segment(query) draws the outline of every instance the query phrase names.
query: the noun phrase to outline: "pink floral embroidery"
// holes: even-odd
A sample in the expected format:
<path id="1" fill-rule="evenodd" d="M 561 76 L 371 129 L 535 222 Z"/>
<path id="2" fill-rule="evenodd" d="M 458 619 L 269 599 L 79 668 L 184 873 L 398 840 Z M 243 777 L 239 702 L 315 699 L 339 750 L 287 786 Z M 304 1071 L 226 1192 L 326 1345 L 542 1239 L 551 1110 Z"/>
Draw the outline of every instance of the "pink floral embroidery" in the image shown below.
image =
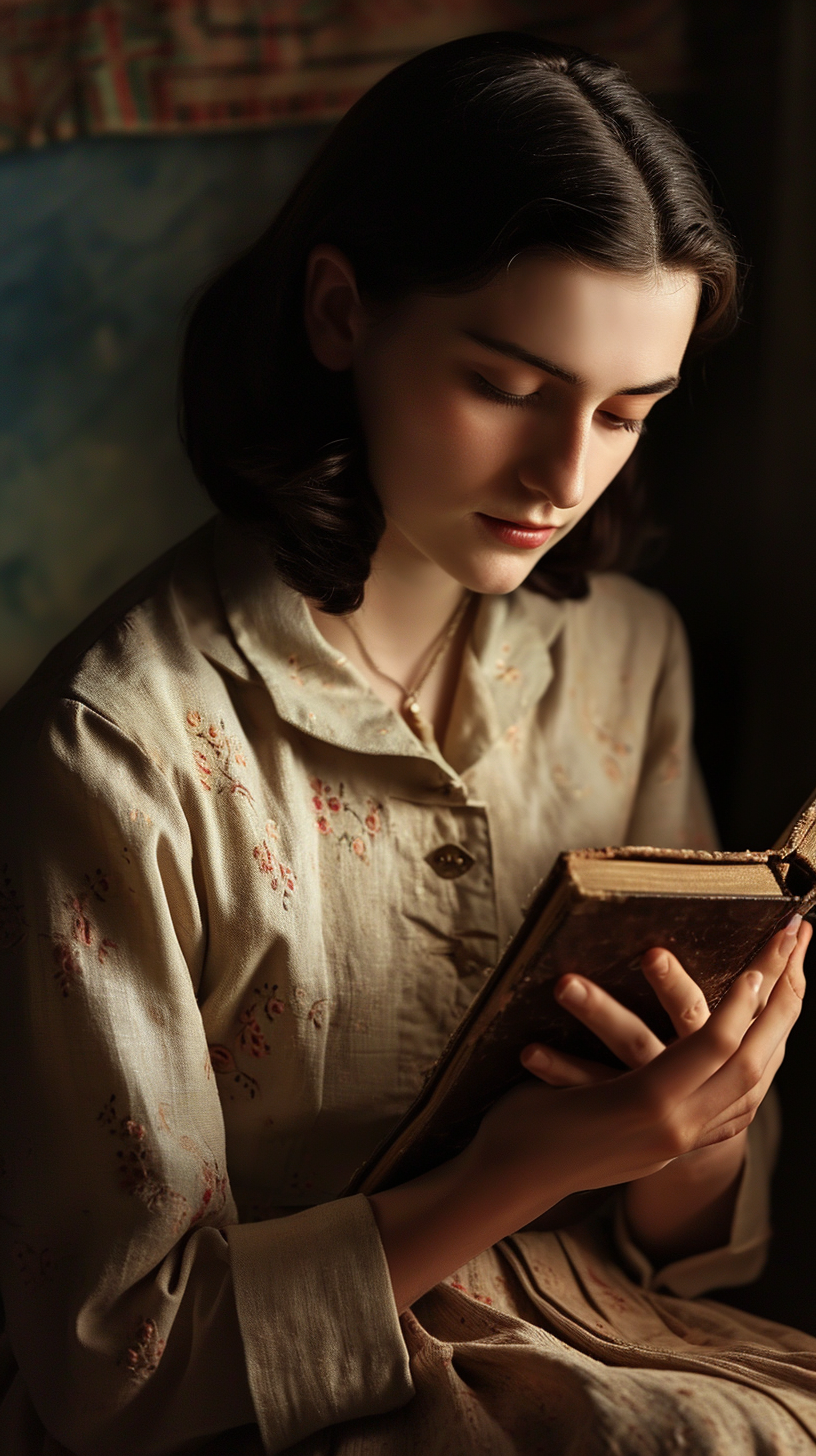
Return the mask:
<path id="1" fill-rule="evenodd" d="M 187 729 L 194 741 L 193 754 L 202 788 L 207 792 L 224 793 L 240 797 L 250 804 L 255 803 L 251 792 L 234 772 L 234 766 L 246 767 L 246 758 L 237 740 L 227 734 L 223 719 L 216 723 L 205 723 L 199 711 L 189 710 L 186 715 Z"/>
<path id="2" fill-rule="evenodd" d="M 261 874 L 267 877 L 271 890 L 274 892 L 281 888 L 283 908 L 288 910 L 290 899 L 294 892 L 297 877 L 292 869 L 277 858 L 272 846 L 278 839 L 278 826 L 271 820 L 264 825 L 265 839 L 253 848 L 253 854 Z"/>
<path id="3" fill-rule="evenodd" d="M 86 874 L 84 887 L 75 894 L 66 896 L 63 902 L 67 915 L 67 928 L 65 933 L 54 938 L 52 954 L 56 968 L 54 977 L 66 997 L 82 978 L 84 968 L 82 952 L 95 947 L 97 961 L 100 965 L 105 963 L 111 951 L 117 949 L 116 943 L 108 937 L 100 937 L 88 912 L 91 899 L 105 904 L 110 888 L 108 878 L 98 867 L 93 878 Z"/>
<path id="4" fill-rule="evenodd" d="M 146 1130 L 142 1124 L 130 1117 L 119 1117 L 116 1105 L 116 1093 L 112 1095 L 97 1118 L 122 1145 L 116 1152 L 120 1186 L 124 1192 L 136 1197 L 153 1213 L 167 1209 L 173 1216 L 172 1232 L 178 1233 L 189 1220 L 189 1204 L 185 1196 L 170 1188 L 168 1184 L 162 1181 L 146 1138 Z"/>
<path id="5" fill-rule="evenodd" d="M 317 1000 L 312 1004 L 307 1017 L 308 1021 L 314 1025 L 317 1030 L 321 1029 L 323 1024 L 323 1015 L 325 1010 L 326 1002 L 325 997 Z"/>
<path id="6" fill-rule="evenodd" d="M 268 1056 L 271 1050 L 257 1016 L 257 1009 L 260 1004 L 267 1020 L 271 1025 L 285 1010 L 284 1002 L 277 996 L 278 986 L 276 982 L 271 988 L 266 981 L 262 986 L 253 988 L 253 999 L 239 1014 L 239 1030 L 235 1039 L 235 1044 L 238 1051 L 259 1059 Z M 224 1047 L 217 1047 L 210 1050 L 225 1054 L 230 1060 L 229 1066 L 225 1066 L 225 1070 L 235 1070 L 235 1064 L 230 1052 Z"/>
<path id="7" fill-rule="evenodd" d="M 142 1319 L 135 1332 L 133 1342 L 127 1349 L 123 1358 L 123 1362 L 132 1378 L 138 1381 L 144 1380 L 155 1373 L 165 1349 L 165 1341 L 160 1338 L 156 1324 L 152 1319 Z"/>
<path id="8" fill-rule="evenodd" d="M 208 1048 L 212 1067 L 216 1075 L 220 1074 L 236 1072 L 236 1065 L 233 1056 L 229 1048 L 221 1044 L 210 1044 Z"/>
<path id="9" fill-rule="evenodd" d="M 211 1216 L 222 1212 L 226 1200 L 228 1188 L 228 1178 L 221 1174 L 217 1161 L 214 1157 L 205 1157 L 196 1143 L 190 1137 L 184 1136 L 179 1139 L 179 1144 L 184 1150 L 194 1154 L 199 1164 L 199 1171 L 202 1183 L 202 1191 L 200 1201 L 190 1220 L 191 1227 L 198 1223 L 208 1211 Z"/>
<path id="10" fill-rule="evenodd" d="M 264 1036 L 255 1014 L 257 1003 L 253 1003 L 241 1012 L 239 1018 L 242 1028 L 237 1038 L 238 1047 L 243 1052 L 255 1058 L 262 1058 L 270 1054 L 270 1047 Z"/>
<path id="11" fill-rule="evenodd" d="M 8 866 L 4 864 L 0 884 L 0 950 L 9 949 L 18 944 L 25 938 L 27 926 L 19 899 L 8 872 Z"/>
<path id="12" fill-rule="evenodd" d="M 510 644 L 504 643 L 501 649 L 500 655 L 496 661 L 495 668 L 495 675 L 497 680 L 507 683 L 513 683 L 520 681 L 522 674 L 517 667 L 509 663 L 508 658 L 511 649 Z"/>
<path id="13" fill-rule="evenodd" d="M 221 1044 L 210 1044 L 209 1049 L 212 1066 L 216 1076 L 229 1080 L 229 1089 L 226 1094 L 231 1102 L 237 1098 L 253 1100 L 260 1090 L 257 1080 L 239 1069 L 229 1048 Z"/>
<path id="14" fill-rule="evenodd" d="M 366 798 L 365 808 L 359 809 L 345 798 L 345 785 L 341 782 L 335 792 L 330 784 L 314 776 L 308 781 L 312 792 L 312 804 L 318 833 L 323 836 L 333 836 L 338 846 L 342 845 L 365 863 L 369 863 L 368 849 L 383 828 L 382 816 L 383 806 L 372 798 Z M 331 822 L 334 817 L 337 824 Z"/>

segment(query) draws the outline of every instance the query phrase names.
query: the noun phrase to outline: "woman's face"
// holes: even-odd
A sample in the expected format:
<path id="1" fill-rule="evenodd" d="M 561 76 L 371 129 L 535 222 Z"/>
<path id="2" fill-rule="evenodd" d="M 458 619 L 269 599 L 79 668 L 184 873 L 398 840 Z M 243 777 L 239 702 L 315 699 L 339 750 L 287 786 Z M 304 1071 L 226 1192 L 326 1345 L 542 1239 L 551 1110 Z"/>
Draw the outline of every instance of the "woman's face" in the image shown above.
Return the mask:
<path id="1" fill-rule="evenodd" d="M 518 586 L 538 560 L 581 519 L 631 455 L 646 416 L 659 398 L 674 388 L 697 311 L 700 284 L 696 276 L 667 270 L 640 277 L 597 270 L 583 264 L 528 256 L 520 258 L 490 284 L 467 294 L 449 297 L 414 295 L 383 316 L 353 304 L 348 317 L 350 358 L 368 450 L 369 471 L 387 517 L 386 541 L 435 564 L 461 584 L 479 593 L 506 593 Z"/>

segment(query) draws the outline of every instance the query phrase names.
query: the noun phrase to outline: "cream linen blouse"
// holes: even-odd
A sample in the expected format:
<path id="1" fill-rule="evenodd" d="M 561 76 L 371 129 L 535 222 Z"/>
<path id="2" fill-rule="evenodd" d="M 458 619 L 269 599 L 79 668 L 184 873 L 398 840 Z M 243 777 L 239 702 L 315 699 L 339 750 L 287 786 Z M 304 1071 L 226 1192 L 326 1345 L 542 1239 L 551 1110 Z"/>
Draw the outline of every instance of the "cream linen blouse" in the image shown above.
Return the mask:
<path id="1" fill-rule="evenodd" d="M 338 1197 L 356 1167 L 401 1114 L 522 915 L 522 907 L 561 849 L 602 844 L 710 845 L 713 833 L 690 749 L 690 689 L 685 640 L 675 612 L 661 597 L 616 574 L 596 577 L 587 600 L 556 602 L 524 590 L 481 599 L 443 748 L 424 746 L 317 631 L 301 598 L 274 577 L 262 547 L 217 519 L 147 570 L 57 648 L 3 714 L 4 823 L 0 881 L 3 1045 L 2 1284 L 9 1340 L 0 1433 L 3 1452 L 58 1451 L 143 1456 L 203 1449 L 213 1435 L 256 1422 L 269 1453 L 333 1423 L 398 1408 L 413 1395 L 408 1357 L 376 1228 L 365 1197 Z M 755 1122 L 730 1245 L 654 1274 L 618 1222 L 619 1256 L 637 1280 L 689 1295 L 757 1273 L 767 1237 L 767 1177 L 774 1139 L 772 1106 Z M 440 874 L 439 848 L 464 850 L 457 878 Z"/>

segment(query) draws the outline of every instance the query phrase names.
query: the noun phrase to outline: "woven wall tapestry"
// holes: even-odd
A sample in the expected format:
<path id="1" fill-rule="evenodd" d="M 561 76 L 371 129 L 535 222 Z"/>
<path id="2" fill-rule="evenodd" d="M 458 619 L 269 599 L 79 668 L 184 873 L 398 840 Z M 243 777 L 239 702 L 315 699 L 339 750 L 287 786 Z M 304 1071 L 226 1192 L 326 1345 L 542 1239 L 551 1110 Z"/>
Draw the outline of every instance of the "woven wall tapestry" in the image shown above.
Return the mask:
<path id="1" fill-rule="evenodd" d="M 334 119 L 391 67 L 424 49 L 457 36 L 497 29 L 523 29 L 593 49 L 621 62 L 645 90 L 664 92 L 680 88 L 685 72 L 683 0 L 475 0 L 100 0 L 0 0 L 0 147 L 26 146 L 83 135 L 172 133 Z"/>

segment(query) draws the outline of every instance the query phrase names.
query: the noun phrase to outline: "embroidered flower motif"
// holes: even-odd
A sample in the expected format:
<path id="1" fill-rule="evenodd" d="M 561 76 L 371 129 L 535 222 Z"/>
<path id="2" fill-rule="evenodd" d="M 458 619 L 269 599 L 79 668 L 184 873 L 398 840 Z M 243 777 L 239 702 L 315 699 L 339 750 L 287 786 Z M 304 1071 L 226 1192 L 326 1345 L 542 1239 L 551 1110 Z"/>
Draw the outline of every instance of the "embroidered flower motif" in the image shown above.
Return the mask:
<path id="1" fill-rule="evenodd" d="M 321 1029 L 323 1024 L 323 1016 L 326 1005 L 326 1001 L 324 997 L 315 1001 L 312 1005 L 308 1013 L 308 1021 L 313 1024 L 316 1029 Z"/>
<path id="2" fill-rule="evenodd" d="M 202 1186 L 202 1191 L 200 1201 L 190 1220 L 190 1228 L 201 1220 L 207 1212 L 220 1214 L 226 1200 L 228 1185 L 228 1178 L 220 1173 L 217 1161 L 214 1157 L 206 1157 L 193 1139 L 187 1136 L 183 1136 L 178 1139 L 179 1146 L 194 1155 L 198 1163 Z"/>
<path id="3" fill-rule="evenodd" d="M 511 650 L 510 644 L 506 643 L 502 646 L 500 654 L 495 663 L 495 678 L 506 683 L 514 683 L 520 681 L 522 675 L 519 669 L 508 662 L 508 657 Z"/>
<path id="4" fill-rule="evenodd" d="M 146 1132 L 143 1125 L 131 1117 L 119 1117 L 116 1104 L 116 1093 L 111 1095 L 97 1119 L 121 1144 L 116 1153 L 119 1179 L 122 1191 L 136 1197 L 153 1213 L 168 1211 L 173 1215 L 172 1232 L 178 1234 L 189 1220 L 189 1203 L 185 1196 L 170 1188 L 168 1184 L 162 1181 L 146 1138 Z"/>
<path id="5" fill-rule="evenodd" d="M 18 944 L 25 938 L 27 927 L 22 907 L 8 872 L 8 866 L 4 865 L 2 871 L 2 881 L 0 881 L 0 950 L 9 949 Z"/>
<path id="6" fill-rule="evenodd" d="M 240 1050 L 247 1054 L 259 1059 L 269 1055 L 271 1049 L 265 1038 L 255 1015 L 256 1002 L 241 1011 L 239 1018 L 242 1028 L 237 1038 L 237 1044 Z"/>
<path id="7" fill-rule="evenodd" d="M 207 792 L 224 793 L 242 798 L 251 805 L 254 801 L 252 794 L 234 771 L 235 766 L 246 767 L 246 758 L 241 747 L 236 739 L 227 734 L 223 720 L 206 724 L 197 710 L 189 710 L 186 714 L 187 729 L 194 741 L 193 755 L 202 788 Z"/>
<path id="8" fill-rule="evenodd" d="M 82 977 L 82 966 L 69 945 L 65 941 L 57 940 L 53 947 L 53 958 L 56 965 L 55 977 L 64 997 L 68 995 Z"/>
<path id="9" fill-rule="evenodd" d="M 581 706 L 581 714 L 582 726 L 585 736 L 592 739 L 616 757 L 625 758 L 633 754 L 633 747 L 609 723 L 604 717 L 593 699 L 587 699 Z"/>
<path id="10" fill-rule="evenodd" d="M 312 806 L 314 810 L 316 827 L 322 837 L 334 836 L 336 844 L 344 846 L 364 863 L 369 863 L 368 848 L 383 828 L 382 815 L 383 805 L 371 798 L 367 798 L 364 807 L 358 808 L 345 797 L 345 785 L 341 782 L 335 792 L 330 784 L 314 776 L 308 781 L 312 792 Z M 337 816 L 337 829 L 331 821 L 330 816 Z"/>
<path id="11" fill-rule="evenodd" d="M 236 1071 L 236 1065 L 232 1054 L 228 1047 L 221 1044 L 210 1044 L 208 1047 L 211 1066 L 213 1070 L 217 1075 Z"/>
<path id="12" fill-rule="evenodd" d="M 225 1094 L 231 1102 L 238 1098 L 245 1100 L 253 1100 L 260 1089 L 257 1080 L 238 1069 L 231 1051 L 225 1045 L 209 1045 L 210 1056 L 212 1067 L 217 1077 L 230 1084 Z"/>
<path id="13" fill-rule="evenodd" d="M 111 950 L 117 949 L 116 943 L 108 937 L 99 937 L 98 932 L 88 912 L 89 902 L 93 899 L 104 904 L 110 889 L 108 876 L 98 867 L 93 877 L 85 875 L 83 888 L 75 894 L 68 894 L 62 903 L 67 913 L 67 928 L 64 934 L 56 936 L 53 943 L 52 954 L 56 968 L 54 975 L 64 997 L 82 980 L 83 968 L 82 951 L 96 947 L 96 958 L 99 964 L 104 964 Z"/>
<path id="14" fill-rule="evenodd" d="M 279 860 L 271 847 L 278 839 L 278 826 L 271 820 L 265 824 L 265 837 L 262 842 L 254 847 L 253 854 L 261 874 L 267 876 L 273 892 L 281 888 L 283 908 L 288 910 L 291 897 L 294 892 L 297 877 L 291 867 Z"/>
<path id="15" fill-rule="evenodd" d="M 256 996 L 265 996 L 264 1005 L 264 1014 L 270 1022 L 278 1016 L 282 1016 L 286 1008 L 277 993 L 278 986 L 277 982 L 270 988 L 268 981 L 264 981 L 260 990 L 255 990 Z"/>
<path id="16" fill-rule="evenodd" d="M 133 1342 L 126 1351 L 122 1361 L 133 1379 L 137 1381 L 145 1380 L 155 1373 L 164 1352 L 166 1342 L 160 1338 L 156 1323 L 151 1319 L 142 1319 L 136 1329 Z"/>

